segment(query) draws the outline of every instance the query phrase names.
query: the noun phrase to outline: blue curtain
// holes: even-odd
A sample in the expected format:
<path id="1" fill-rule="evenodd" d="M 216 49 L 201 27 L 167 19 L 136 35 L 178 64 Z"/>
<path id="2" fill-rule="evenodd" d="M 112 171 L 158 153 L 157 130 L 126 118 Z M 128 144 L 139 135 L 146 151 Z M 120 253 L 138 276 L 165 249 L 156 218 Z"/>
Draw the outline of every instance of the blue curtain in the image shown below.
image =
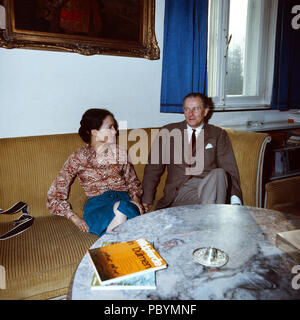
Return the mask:
<path id="1" fill-rule="evenodd" d="M 292 12 L 293 7 L 300 4 L 300 0 L 278 0 L 278 7 L 277 23 L 276 38 L 275 61 L 273 88 L 271 106 L 273 109 L 286 110 L 292 108 L 300 108 L 300 86 L 299 88 L 300 80 L 300 29 L 293 29 L 292 20 L 295 16 Z"/>
<path id="2" fill-rule="evenodd" d="M 183 112 L 182 107 L 182 101 L 184 96 L 191 92 L 200 92 L 206 94 L 207 72 L 206 68 L 207 54 L 207 31 L 208 9 L 208 0 L 166 0 L 165 5 L 163 59 L 162 74 L 161 97 L 161 112 Z"/>

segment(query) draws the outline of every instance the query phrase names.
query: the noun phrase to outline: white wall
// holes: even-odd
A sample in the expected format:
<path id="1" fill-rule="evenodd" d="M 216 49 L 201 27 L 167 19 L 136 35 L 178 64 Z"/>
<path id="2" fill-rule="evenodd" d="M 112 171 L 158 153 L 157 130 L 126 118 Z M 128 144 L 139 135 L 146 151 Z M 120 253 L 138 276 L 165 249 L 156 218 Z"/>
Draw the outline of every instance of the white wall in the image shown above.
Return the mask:
<path id="1" fill-rule="evenodd" d="M 103 55 L 87 56 L 71 53 L 15 49 L 11 50 L 0 48 L 0 137 L 12 137 L 77 132 L 82 113 L 90 107 L 107 108 L 113 112 L 118 120 L 127 120 L 129 128 L 160 126 L 169 122 L 180 121 L 184 116 L 177 114 L 164 114 L 159 112 L 163 41 L 164 0 L 156 0 L 156 34 L 161 52 L 161 60 L 150 61 L 146 59 L 108 56 Z M 262 112 L 252 112 L 216 113 L 211 120 L 212 123 L 220 124 L 239 123 L 249 120 L 274 120 L 286 119 L 287 115 L 276 111 Z"/>

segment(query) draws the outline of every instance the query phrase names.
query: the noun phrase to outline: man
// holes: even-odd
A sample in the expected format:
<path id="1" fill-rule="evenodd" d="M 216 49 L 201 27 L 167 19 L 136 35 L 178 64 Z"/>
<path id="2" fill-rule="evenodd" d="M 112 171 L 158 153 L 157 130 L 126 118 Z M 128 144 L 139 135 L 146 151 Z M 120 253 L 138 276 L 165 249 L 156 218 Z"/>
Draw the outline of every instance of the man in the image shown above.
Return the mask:
<path id="1" fill-rule="evenodd" d="M 161 154 L 166 152 L 167 147 L 162 141 L 162 137 L 158 135 L 152 145 L 149 156 L 148 163 L 145 168 L 143 180 L 143 188 L 144 192 L 142 200 L 146 212 L 149 211 L 155 197 L 156 189 L 161 177 L 167 166 L 168 173 L 164 190 L 164 195 L 157 203 L 156 209 L 174 206 L 193 204 L 216 203 L 221 203 L 242 204 L 242 194 L 238 169 L 230 141 L 226 131 L 219 127 L 205 123 L 205 119 L 209 111 L 209 104 L 208 99 L 205 95 L 198 93 L 190 93 L 184 98 L 183 106 L 185 121 L 166 125 L 161 132 L 181 132 L 181 137 L 188 137 L 182 139 L 184 145 L 188 142 L 190 150 L 191 159 L 195 159 L 193 166 L 186 159 L 186 152 L 183 156 L 179 155 L 183 149 L 180 140 L 170 139 L 168 152 L 170 152 L 169 161 L 163 161 Z M 175 158 L 182 158 L 181 163 L 175 161 Z M 155 142 L 159 147 L 154 149 Z M 198 167 L 202 170 L 191 170 Z M 154 162 L 153 159 L 160 159 Z"/>

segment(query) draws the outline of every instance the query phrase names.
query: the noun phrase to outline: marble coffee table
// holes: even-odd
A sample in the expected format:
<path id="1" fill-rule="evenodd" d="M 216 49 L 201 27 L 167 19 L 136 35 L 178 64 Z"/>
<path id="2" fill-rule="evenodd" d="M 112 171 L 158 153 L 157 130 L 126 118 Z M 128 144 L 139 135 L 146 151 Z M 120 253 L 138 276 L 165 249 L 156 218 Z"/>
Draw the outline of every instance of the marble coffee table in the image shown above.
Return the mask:
<path id="1" fill-rule="evenodd" d="M 156 272 L 156 282 L 157 288 L 153 290 L 127 290 L 99 291 L 91 290 L 90 286 L 94 270 L 86 253 L 77 269 L 68 294 L 68 299 L 91 300 L 161 300 L 244 299 L 248 300 L 261 299 L 265 300 L 274 299 L 300 299 L 300 290 L 292 289 L 292 280 L 295 275 L 291 271 L 296 262 L 275 246 L 275 237 L 277 232 L 291 230 L 300 228 L 300 217 L 285 215 L 279 212 L 251 207 L 226 205 L 193 205 L 163 209 L 152 212 L 130 220 L 119 226 L 96 241 L 91 248 L 99 247 L 102 241 L 126 241 L 141 238 L 145 238 L 153 243 L 155 247 L 168 264 L 168 268 Z M 217 269 L 208 268 L 201 265 L 194 260 L 192 254 L 195 249 L 209 246 L 221 249 L 229 255 L 229 262 L 224 266 Z"/>

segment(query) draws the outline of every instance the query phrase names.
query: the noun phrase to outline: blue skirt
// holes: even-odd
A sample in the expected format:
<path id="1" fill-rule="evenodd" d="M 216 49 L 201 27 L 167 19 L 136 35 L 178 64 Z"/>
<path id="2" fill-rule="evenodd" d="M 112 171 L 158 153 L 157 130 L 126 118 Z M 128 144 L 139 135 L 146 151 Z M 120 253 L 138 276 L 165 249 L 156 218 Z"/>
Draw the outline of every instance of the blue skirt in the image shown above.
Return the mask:
<path id="1" fill-rule="evenodd" d="M 109 190 L 98 196 L 88 199 L 84 207 L 84 214 L 83 218 L 86 222 L 89 228 L 89 232 L 93 233 L 101 237 L 105 233 L 108 226 L 115 216 L 113 209 L 115 203 L 119 201 L 120 203 L 118 207 L 118 210 L 127 216 L 128 220 L 139 215 L 139 209 L 134 203 L 130 202 L 131 200 L 127 192 L 121 191 L 115 191 Z"/>

